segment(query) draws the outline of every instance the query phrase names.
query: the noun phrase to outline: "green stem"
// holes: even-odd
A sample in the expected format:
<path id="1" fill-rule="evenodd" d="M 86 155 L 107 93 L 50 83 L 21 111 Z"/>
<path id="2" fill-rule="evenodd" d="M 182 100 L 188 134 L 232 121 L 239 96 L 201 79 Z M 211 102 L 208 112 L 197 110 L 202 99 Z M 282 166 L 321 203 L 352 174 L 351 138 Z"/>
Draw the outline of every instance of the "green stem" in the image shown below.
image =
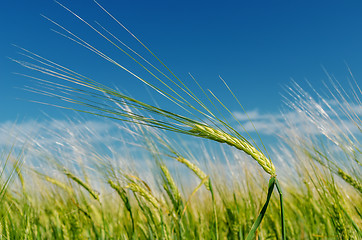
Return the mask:
<path id="1" fill-rule="evenodd" d="M 274 187 L 276 179 L 274 176 L 272 176 L 269 181 L 267 199 L 258 217 L 254 223 L 246 239 L 247 240 L 251 240 L 254 238 L 255 234 L 255 233 L 261 222 L 264 216 L 266 211 L 272 194 Z"/>
<path id="2" fill-rule="evenodd" d="M 285 228 L 284 212 L 283 201 L 283 196 L 281 187 L 278 180 L 276 179 L 275 181 L 276 187 L 280 197 L 281 213 L 281 217 L 282 233 L 282 239 L 284 240 L 286 239 Z"/>
<path id="3" fill-rule="evenodd" d="M 217 217 L 216 202 L 212 186 L 211 181 L 209 181 L 209 186 L 212 198 L 213 206 L 213 210 L 215 221 L 215 228 L 216 240 L 220 239 L 219 238 L 218 233 L 218 222 Z"/>

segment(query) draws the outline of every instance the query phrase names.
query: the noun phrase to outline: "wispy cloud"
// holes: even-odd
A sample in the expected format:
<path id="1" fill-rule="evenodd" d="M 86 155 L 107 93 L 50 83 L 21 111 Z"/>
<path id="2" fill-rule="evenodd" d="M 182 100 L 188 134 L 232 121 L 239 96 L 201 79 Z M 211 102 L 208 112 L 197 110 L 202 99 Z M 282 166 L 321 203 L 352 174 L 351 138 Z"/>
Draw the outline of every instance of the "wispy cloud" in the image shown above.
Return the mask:
<path id="1" fill-rule="evenodd" d="M 17 122 L 11 122 L 9 121 L 0 123 L 0 145 L 10 144 L 14 141 L 24 144 L 30 141 L 35 140 L 39 146 L 48 142 L 55 141 L 59 141 L 60 138 L 65 139 L 78 138 L 82 136 L 85 137 L 86 132 L 90 135 L 104 135 L 105 133 L 110 131 L 113 126 L 109 122 L 99 121 L 82 121 L 84 122 L 77 121 L 57 120 L 55 119 L 38 121 L 32 119 L 27 121 Z"/>
<path id="2" fill-rule="evenodd" d="M 362 119 L 362 106 L 354 104 L 345 103 L 341 106 L 334 101 L 327 101 L 322 104 L 315 104 L 308 107 L 308 109 L 292 109 L 271 113 L 263 113 L 256 109 L 242 113 L 237 111 L 233 112 L 234 117 L 242 124 L 238 127 L 239 131 L 244 129 L 249 132 L 253 132 L 257 131 L 259 134 L 272 135 L 278 135 L 287 129 L 292 127 L 296 130 L 298 129 L 304 133 L 313 135 L 324 134 L 328 135 L 328 131 L 335 131 L 337 127 L 341 131 L 351 134 L 359 134 L 361 133 L 355 122 L 351 120 L 351 117 Z"/>
<path id="3" fill-rule="evenodd" d="M 121 155 L 125 156 L 134 152 L 138 153 L 132 146 L 138 144 L 136 133 L 131 128 L 127 128 L 119 122 L 114 122 L 106 120 L 65 120 L 49 119 L 40 121 L 32 120 L 12 123 L 8 122 L 0 123 L 0 149 L 8 149 L 13 146 L 16 151 L 25 147 L 32 162 L 37 161 L 36 157 L 49 155 L 53 158 L 64 159 L 75 162 L 87 161 L 93 154 L 99 154 L 106 157 L 113 158 Z"/>
<path id="4" fill-rule="evenodd" d="M 240 130 L 244 130 L 244 129 L 249 132 L 252 132 L 257 131 L 261 134 L 272 135 L 274 134 L 282 128 L 284 123 L 282 114 L 280 113 L 260 113 L 259 109 L 254 109 L 254 110 L 242 113 L 242 112 L 235 111 L 233 114 L 238 121 L 242 124 L 242 128 L 240 125 L 238 128 Z"/>

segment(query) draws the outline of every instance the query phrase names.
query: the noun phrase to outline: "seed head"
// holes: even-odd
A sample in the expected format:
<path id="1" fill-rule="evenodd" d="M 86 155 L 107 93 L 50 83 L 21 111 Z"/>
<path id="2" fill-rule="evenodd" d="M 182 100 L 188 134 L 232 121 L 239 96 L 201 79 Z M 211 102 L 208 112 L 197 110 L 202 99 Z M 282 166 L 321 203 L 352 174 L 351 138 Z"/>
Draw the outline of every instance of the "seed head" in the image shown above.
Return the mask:
<path id="1" fill-rule="evenodd" d="M 190 131 L 192 133 L 195 135 L 222 143 L 225 143 L 238 149 L 241 150 L 252 157 L 252 158 L 256 160 L 267 173 L 273 176 L 275 175 L 275 168 L 272 162 L 261 152 L 256 149 L 256 148 L 246 141 L 242 140 L 220 130 L 215 129 L 204 125 L 195 124 Z"/>

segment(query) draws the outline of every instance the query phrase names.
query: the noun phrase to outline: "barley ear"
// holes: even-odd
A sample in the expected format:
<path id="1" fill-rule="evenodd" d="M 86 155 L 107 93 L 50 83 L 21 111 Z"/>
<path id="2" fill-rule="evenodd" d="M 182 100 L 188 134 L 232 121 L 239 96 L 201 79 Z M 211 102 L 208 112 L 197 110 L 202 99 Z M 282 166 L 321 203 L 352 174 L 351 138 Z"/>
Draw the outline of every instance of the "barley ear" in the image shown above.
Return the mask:
<path id="1" fill-rule="evenodd" d="M 176 160 L 185 165 L 196 174 L 201 181 L 204 181 L 204 179 L 207 179 L 204 183 L 207 190 L 210 190 L 210 181 L 207 175 L 197 166 L 186 159 L 180 156 L 176 157 L 178 158 L 175 158 Z"/>
<path id="2" fill-rule="evenodd" d="M 95 200 L 99 200 L 99 193 L 98 193 L 95 191 L 87 184 L 79 178 L 69 171 L 65 169 L 63 169 L 63 172 L 66 176 L 74 181 L 84 188 L 85 190 L 89 192 L 89 193 Z"/>
<path id="3" fill-rule="evenodd" d="M 167 167 L 165 165 L 161 165 L 160 167 L 162 172 L 163 173 L 168 186 L 172 194 L 175 201 L 175 206 L 176 210 L 178 208 L 177 203 L 178 205 L 181 201 L 182 200 L 181 195 L 177 186 Z"/>
<path id="4" fill-rule="evenodd" d="M 148 191 L 144 188 L 133 182 L 126 187 L 128 188 L 135 193 L 139 193 L 142 197 L 150 203 L 157 209 L 159 209 L 159 205 L 160 207 L 158 200 Z"/>
<path id="5" fill-rule="evenodd" d="M 342 179 L 353 187 L 361 193 L 362 193 L 362 186 L 360 182 L 345 172 L 341 169 L 340 170 L 339 168 L 337 173 Z"/>
<path id="6" fill-rule="evenodd" d="M 238 149 L 244 152 L 249 155 L 255 160 L 259 163 L 259 164 L 266 172 L 272 176 L 275 176 L 275 168 L 272 162 L 261 152 L 256 149 L 256 148 L 246 141 L 235 137 L 231 135 L 220 130 L 215 129 L 208 126 L 198 124 L 194 124 L 190 132 L 197 136 L 201 137 L 222 143 L 225 143 Z"/>

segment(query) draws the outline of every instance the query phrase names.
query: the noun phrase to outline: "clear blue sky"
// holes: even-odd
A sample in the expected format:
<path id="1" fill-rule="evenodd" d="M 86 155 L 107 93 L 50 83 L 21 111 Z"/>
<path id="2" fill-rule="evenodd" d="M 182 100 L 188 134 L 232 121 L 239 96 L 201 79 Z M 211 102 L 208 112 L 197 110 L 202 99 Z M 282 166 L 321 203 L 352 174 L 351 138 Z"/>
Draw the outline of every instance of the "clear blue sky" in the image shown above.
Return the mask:
<path id="1" fill-rule="evenodd" d="M 277 112 L 282 104 L 280 94 L 292 78 L 303 86 L 306 78 L 318 88 L 322 85 L 321 81 L 326 79 L 322 65 L 342 82 L 346 81 L 348 74 L 345 62 L 350 66 L 358 81 L 362 76 L 362 1 L 187 1 L 139 1 L 99 0 L 99 2 L 141 39 L 185 82 L 190 81 L 186 73 L 191 72 L 205 88 L 209 88 L 230 104 L 233 110 L 238 109 L 217 77 L 221 75 L 235 91 L 240 100 L 247 110 L 259 109 L 264 112 Z M 18 119 L 41 118 L 43 111 L 55 117 L 63 116 L 56 109 L 18 99 L 30 99 L 43 100 L 41 96 L 24 92 L 20 87 L 32 84 L 29 80 L 11 73 L 25 71 L 6 57 L 18 58 L 17 49 L 10 44 L 16 44 L 33 51 L 109 85 L 115 85 L 137 98 L 149 101 L 148 92 L 140 82 L 91 53 L 77 45 L 52 32 L 50 28 L 58 29 L 39 15 L 43 14 L 57 21 L 98 46 L 105 45 L 84 25 L 51 0 L 14 1 L 0 1 L 0 122 L 11 121 Z M 122 40 L 137 50 L 142 49 L 122 29 L 117 27 L 91 0 L 73 1 L 60 1 L 91 22 L 95 20 L 107 26 Z M 118 60 L 127 66 L 131 63 L 127 58 L 120 56 Z M 105 51 L 113 51 L 106 44 Z M 156 96 L 157 101 L 161 99 Z"/>

